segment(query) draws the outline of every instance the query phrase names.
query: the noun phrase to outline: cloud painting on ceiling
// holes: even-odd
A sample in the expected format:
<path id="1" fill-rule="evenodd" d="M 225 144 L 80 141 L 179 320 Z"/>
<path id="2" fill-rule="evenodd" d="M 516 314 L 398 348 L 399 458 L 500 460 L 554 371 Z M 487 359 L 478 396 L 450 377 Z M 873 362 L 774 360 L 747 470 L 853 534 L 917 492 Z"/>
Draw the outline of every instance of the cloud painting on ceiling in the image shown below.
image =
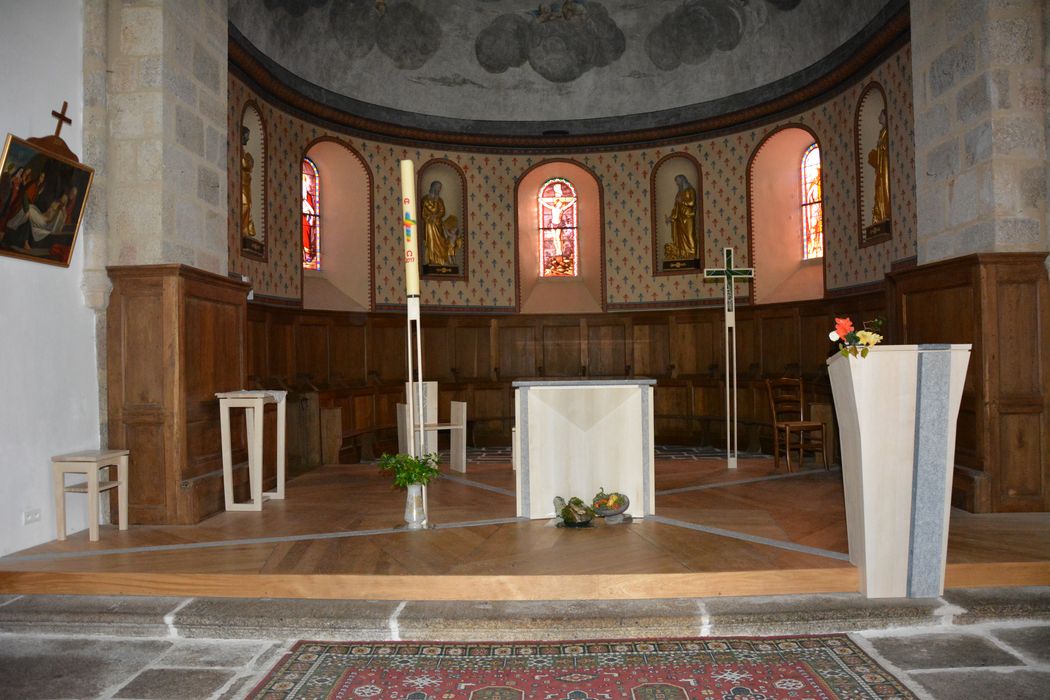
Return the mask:
<path id="1" fill-rule="evenodd" d="M 549 121 L 590 119 L 648 113 L 711 102 L 769 85 L 815 65 L 860 32 L 895 0 L 565 0 L 542 3 L 511 0 L 230 0 L 230 22 L 257 50 L 294 75 L 333 93 L 381 107 L 442 118 L 505 121 Z"/>

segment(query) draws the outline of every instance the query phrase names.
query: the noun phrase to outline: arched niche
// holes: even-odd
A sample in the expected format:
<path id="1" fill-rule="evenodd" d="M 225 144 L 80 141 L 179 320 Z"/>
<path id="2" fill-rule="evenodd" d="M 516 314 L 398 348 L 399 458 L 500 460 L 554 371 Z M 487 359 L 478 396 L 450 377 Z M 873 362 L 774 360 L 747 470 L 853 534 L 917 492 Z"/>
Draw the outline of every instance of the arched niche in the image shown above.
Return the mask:
<path id="1" fill-rule="evenodd" d="M 604 239 L 603 192 L 599 180 L 592 171 L 575 161 L 551 160 L 536 164 L 518 178 L 515 191 L 517 255 L 520 313 L 578 313 L 601 312 L 604 308 Z M 577 277 L 540 277 L 540 253 L 538 197 L 541 186 L 552 178 L 563 178 L 572 182 L 578 197 L 577 211 L 578 273 Z"/>
<path id="2" fill-rule="evenodd" d="M 373 234 L 373 177 L 364 160 L 350 145 L 338 140 L 326 138 L 311 143 L 303 155 L 311 159 L 319 171 L 320 232 L 321 270 L 303 270 L 303 308 L 351 311 L 367 311 L 371 309 L 372 272 L 371 257 Z"/>
<path id="3" fill-rule="evenodd" d="M 264 261 L 268 260 L 266 196 L 266 150 L 267 140 L 264 122 L 257 106 L 253 101 L 248 101 L 243 108 L 241 119 L 240 163 L 238 182 L 240 197 L 239 229 L 242 255 L 254 259 Z"/>
<path id="4" fill-rule="evenodd" d="M 811 145 L 820 141 L 810 129 L 801 125 L 788 125 L 768 134 L 752 154 L 748 166 L 748 186 L 749 228 L 755 277 L 753 284 L 755 303 L 772 303 L 822 298 L 824 294 L 824 264 L 827 241 L 825 236 L 825 256 L 803 261 L 801 163 L 804 154 Z M 821 158 L 826 155 L 821 148 Z"/>
<path id="5" fill-rule="evenodd" d="M 857 168 L 858 226 L 859 246 L 864 247 L 891 240 L 892 235 L 892 218 L 889 170 L 890 166 L 889 123 L 886 95 L 881 85 L 872 81 L 863 90 L 857 104 L 854 124 L 855 146 L 855 160 Z"/>
<path id="6" fill-rule="evenodd" d="M 666 155 L 654 165 L 650 178 L 650 202 L 651 206 L 653 267 L 654 275 L 697 274 L 703 270 L 704 235 L 702 193 L 702 176 L 699 162 L 689 153 L 677 152 Z M 683 255 L 677 243 L 674 229 L 682 224 L 668 221 L 676 212 L 680 213 L 691 203 L 692 212 L 692 255 Z M 682 191 L 679 185 L 678 177 L 685 178 L 686 191 Z M 691 198 L 687 189 L 692 189 Z"/>
<path id="7" fill-rule="evenodd" d="M 469 254 L 469 230 L 467 215 L 467 191 L 465 175 L 459 165 L 448 159 L 433 159 L 420 166 L 417 177 L 417 198 L 419 202 L 417 214 L 419 221 L 421 249 L 420 256 L 423 263 L 421 270 L 424 279 L 438 281 L 466 280 L 468 276 Z M 449 260 L 450 264 L 433 260 L 428 245 L 423 198 L 429 195 L 434 183 L 440 184 L 440 199 L 443 204 L 445 222 L 452 216 L 455 220 L 455 228 L 450 231 L 451 225 L 444 227 L 444 233 L 450 240 L 458 238 L 455 249 Z"/>

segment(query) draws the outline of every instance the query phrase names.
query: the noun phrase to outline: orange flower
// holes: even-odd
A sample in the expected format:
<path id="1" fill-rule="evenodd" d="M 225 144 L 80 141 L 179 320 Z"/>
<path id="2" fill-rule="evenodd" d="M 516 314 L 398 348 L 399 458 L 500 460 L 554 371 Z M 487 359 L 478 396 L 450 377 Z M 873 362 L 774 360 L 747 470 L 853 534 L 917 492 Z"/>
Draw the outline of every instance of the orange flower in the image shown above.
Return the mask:
<path id="1" fill-rule="evenodd" d="M 836 326 L 836 332 L 841 340 L 845 340 L 848 333 L 852 332 L 854 330 L 854 326 L 849 318 L 835 318 Z"/>

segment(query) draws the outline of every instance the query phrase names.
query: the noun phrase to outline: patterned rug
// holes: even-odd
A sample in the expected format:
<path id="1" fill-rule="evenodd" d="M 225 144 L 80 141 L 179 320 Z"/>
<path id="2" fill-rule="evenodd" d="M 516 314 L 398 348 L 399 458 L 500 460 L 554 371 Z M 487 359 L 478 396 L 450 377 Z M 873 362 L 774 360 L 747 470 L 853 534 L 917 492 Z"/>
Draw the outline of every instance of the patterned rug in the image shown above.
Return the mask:
<path id="1" fill-rule="evenodd" d="M 843 634 L 758 638 L 722 638 L 554 643 L 362 643 L 298 642 L 248 697 L 260 700 L 309 699 L 355 700 L 365 698 L 409 700 L 620 700 L 824 700 L 916 697 Z"/>

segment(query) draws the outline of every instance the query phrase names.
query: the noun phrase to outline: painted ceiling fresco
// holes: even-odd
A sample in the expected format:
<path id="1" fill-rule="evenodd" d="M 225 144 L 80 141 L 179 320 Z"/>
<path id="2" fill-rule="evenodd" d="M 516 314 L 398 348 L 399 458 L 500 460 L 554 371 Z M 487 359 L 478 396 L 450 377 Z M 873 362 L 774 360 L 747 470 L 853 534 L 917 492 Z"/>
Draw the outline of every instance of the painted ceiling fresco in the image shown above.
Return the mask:
<path id="1" fill-rule="evenodd" d="M 558 0 L 542 3 L 501 0 L 230 0 L 230 23 L 257 51 L 305 82 L 339 95 L 383 108 L 452 119 L 508 121 L 584 120 L 655 112 L 715 101 L 762 88 L 813 67 L 886 14 L 894 0 Z"/>

